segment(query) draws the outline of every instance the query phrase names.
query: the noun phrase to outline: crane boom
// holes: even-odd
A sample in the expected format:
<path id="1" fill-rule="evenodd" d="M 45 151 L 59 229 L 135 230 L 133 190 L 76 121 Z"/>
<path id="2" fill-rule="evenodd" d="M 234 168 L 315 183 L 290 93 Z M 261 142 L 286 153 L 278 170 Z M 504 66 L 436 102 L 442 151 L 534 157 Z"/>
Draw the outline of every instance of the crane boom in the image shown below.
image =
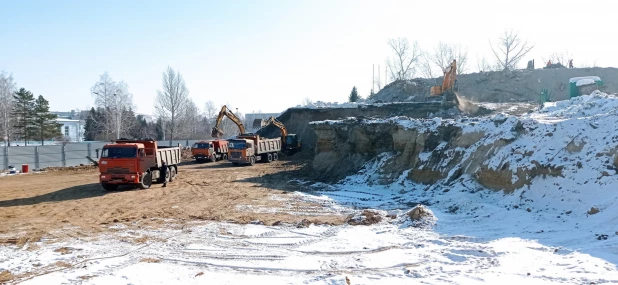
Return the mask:
<path id="1" fill-rule="evenodd" d="M 220 125 L 224 116 L 226 116 L 233 122 L 238 126 L 240 134 L 244 134 L 245 133 L 245 129 L 243 124 L 240 118 L 239 118 L 233 113 L 224 105 L 218 115 L 215 126 L 213 127 L 211 135 L 215 138 L 220 138 L 224 135 L 223 130 L 220 129 Z"/>

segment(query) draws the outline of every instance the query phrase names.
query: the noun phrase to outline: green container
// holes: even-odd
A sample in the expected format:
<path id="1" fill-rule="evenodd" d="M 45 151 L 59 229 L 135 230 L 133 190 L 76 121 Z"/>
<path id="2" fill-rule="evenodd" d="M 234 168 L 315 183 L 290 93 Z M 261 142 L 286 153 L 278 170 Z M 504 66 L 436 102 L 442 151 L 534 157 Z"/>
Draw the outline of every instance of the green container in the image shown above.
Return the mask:
<path id="1" fill-rule="evenodd" d="M 569 97 L 571 98 L 579 96 L 579 87 L 577 87 L 577 81 L 571 82 L 570 80 L 569 85 Z M 595 78 L 594 80 L 597 86 L 597 87 L 605 85 L 603 84 L 605 83 L 601 79 L 597 77 L 598 79 Z M 576 78 L 571 78 L 574 79 Z"/>

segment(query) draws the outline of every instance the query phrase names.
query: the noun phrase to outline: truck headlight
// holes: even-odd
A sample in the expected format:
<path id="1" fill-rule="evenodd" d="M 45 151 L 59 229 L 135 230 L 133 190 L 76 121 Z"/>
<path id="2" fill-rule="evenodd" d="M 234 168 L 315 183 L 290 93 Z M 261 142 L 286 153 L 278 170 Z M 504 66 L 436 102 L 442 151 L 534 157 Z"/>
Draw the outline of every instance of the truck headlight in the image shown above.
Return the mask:
<path id="1" fill-rule="evenodd" d="M 107 177 L 104 175 L 102 175 L 101 178 L 104 179 Z"/>
<path id="2" fill-rule="evenodd" d="M 131 179 L 134 179 L 135 177 L 135 175 L 131 175 Z"/>

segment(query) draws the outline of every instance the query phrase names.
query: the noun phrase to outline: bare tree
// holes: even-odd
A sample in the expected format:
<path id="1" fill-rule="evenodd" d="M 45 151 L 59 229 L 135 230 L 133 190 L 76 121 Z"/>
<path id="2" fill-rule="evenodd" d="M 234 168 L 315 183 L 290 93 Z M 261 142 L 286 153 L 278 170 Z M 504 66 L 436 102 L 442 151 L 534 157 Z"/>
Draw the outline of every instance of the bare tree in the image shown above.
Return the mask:
<path id="1" fill-rule="evenodd" d="M 425 78 L 431 79 L 437 77 L 436 75 L 435 77 L 435 72 L 436 68 L 434 68 L 434 64 L 432 62 L 428 53 L 423 53 L 423 56 L 420 58 L 419 63 L 419 70 L 422 76 Z"/>
<path id="2" fill-rule="evenodd" d="M 178 73 L 168 66 L 167 70 L 163 73 L 162 82 L 163 90 L 158 90 L 155 107 L 157 115 L 166 123 L 165 130 L 169 136 L 170 144 L 173 139 L 181 134 L 185 129 L 182 123 L 188 107 L 190 103 L 188 96 L 189 91 L 186 87 L 185 81 L 180 73 Z"/>
<path id="3" fill-rule="evenodd" d="M 14 131 L 13 124 L 14 123 L 11 116 L 11 113 L 13 109 L 13 95 L 16 90 L 16 84 L 11 74 L 7 74 L 6 72 L 0 72 L 0 138 L 5 140 L 6 146 L 10 145 L 10 139 Z"/>
<path id="4" fill-rule="evenodd" d="M 519 61 L 534 48 L 534 45 L 520 39 L 518 33 L 511 30 L 503 32 L 505 33 L 500 37 L 496 47 L 490 42 L 491 49 L 496 59 L 496 63 L 499 65 L 501 70 L 506 71 L 515 70 Z"/>
<path id="5" fill-rule="evenodd" d="M 98 82 L 91 88 L 91 92 L 95 99 L 95 105 L 103 110 L 102 120 L 95 120 L 95 124 L 105 133 L 105 139 L 108 140 L 114 137 L 118 139 L 127 134 L 135 125 L 135 120 L 134 115 L 131 111 L 134 107 L 132 94 L 128 90 L 128 84 L 122 81 L 118 82 L 113 81 L 107 72 L 100 76 Z"/>
<path id="6" fill-rule="evenodd" d="M 489 63 L 485 57 L 480 58 L 480 57 L 477 56 L 477 67 L 479 71 L 480 72 L 482 72 L 495 71 L 500 69 Z"/>
<path id="7" fill-rule="evenodd" d="M 415 72 L 416 65 L 421 54 L 421 51 L 416 41 L 411 46 L 407 38 L 398 38 L 396 39 L 389 39 L 388 44 L 394 54 L 391 58 L 387 59 L 387 65 L 391 75 L 391 79 L 398 80 L 404 80 L 411 79 Z"/>
<path id="8" fill-rule="evenodd" d="M 190 139 L 196 139 L 205 136 L 205 130 L 201 126 L 201 118 L 199 109 L 193 100 L 189 99 L 189 103 L 187 105 L 186 111 L 184 116 L 185 120 L 184 125 L 187 129 L 185 138 Z"/>
<path id="9" fill-rule="evenodd" d="M 302 101 L 301 106 L 305 107 L 313 105 L 313 101 L 308 97 L 305 97 Z"/>
<path id="10" fill-rule="evenodd" d="M 433 52 L 429 58 L 433 63 L 439 67 L 443 73 L 451 64 L 454 59 L 457 63 L 457 74 L 462 74 L 467 72 L 467 61 L 468 55 L 467 50 L 460 45 L 443 43 L 444 42 L 439 42 L 434 48 Z"/>

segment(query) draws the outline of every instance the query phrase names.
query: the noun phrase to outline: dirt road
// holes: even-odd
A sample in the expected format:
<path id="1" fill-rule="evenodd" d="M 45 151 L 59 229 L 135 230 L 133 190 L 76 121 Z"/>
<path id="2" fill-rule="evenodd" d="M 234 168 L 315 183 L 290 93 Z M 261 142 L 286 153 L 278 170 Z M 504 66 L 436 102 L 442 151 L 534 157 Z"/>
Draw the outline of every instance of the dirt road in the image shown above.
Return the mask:
<path id="1" fill-rule="evenodd" d="M 298 190 L 289 182 L 301 166 L 297 163 L 279 161 L 268 164 L 257 164 L 252 167 L 234 167 L 224 162 L 197 164 L 190 162 L 180 166 L 178 179 L 163 189 L 159 183 L 146 190 L 128 188 L 109 192 L 102 189 L 98 182 L 98 173 L 96 169 L 49 172 L 0 178 L 0 243 L 20 243 L 37 240 L 41 237 L 61 240 L 62 238 L 88 236 L 98 232 L 113 230 L 113 225 L 120 224 L 124 227 L 137 228 L 161 227 L 167 224 L 195 220 L 210 220 L 246 223 L 258 220 L 268 225 L 279 221 L 293 223 L 306 219 L 317 222 L 339 224 L 346 218 L 336 213 L 315 215 L 322 205 L 300 199 L 288 199 L 289 190 Z M 264 209 L 287 209 L 290 211 L 250 211 L 256 207 Z"/>

